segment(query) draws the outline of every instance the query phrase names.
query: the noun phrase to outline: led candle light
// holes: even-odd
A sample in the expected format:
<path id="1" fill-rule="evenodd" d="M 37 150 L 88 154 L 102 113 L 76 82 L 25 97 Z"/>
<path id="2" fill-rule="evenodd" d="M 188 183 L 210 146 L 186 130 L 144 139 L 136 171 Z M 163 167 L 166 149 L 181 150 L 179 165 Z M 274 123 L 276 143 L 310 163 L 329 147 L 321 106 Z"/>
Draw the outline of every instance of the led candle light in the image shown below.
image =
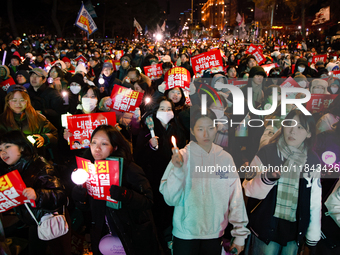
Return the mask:
<path id="1" fill-rule="evenodd" d="M 77 168 L 79 169 L 76 169 L 72 172 L 71 177 L 72 180 L 75 184 L 80 185 L 84 184 L 87 180 L 89 176 L 87 172 L 85 172 L 87 171 L 81 168 Z"/>
<path id="2" fill-rule="evenodd" d="M 36 141 L 33 136 L 29 135 L 31 136 L 27 136 L 27 138 L 33 145 Z"/>
<path id="3" fill-rule="evenodd" d="M 174 136 L 172 136 L 171 139 L 173 145 L 176 150 L 177 148 L 176 140 Z"/>

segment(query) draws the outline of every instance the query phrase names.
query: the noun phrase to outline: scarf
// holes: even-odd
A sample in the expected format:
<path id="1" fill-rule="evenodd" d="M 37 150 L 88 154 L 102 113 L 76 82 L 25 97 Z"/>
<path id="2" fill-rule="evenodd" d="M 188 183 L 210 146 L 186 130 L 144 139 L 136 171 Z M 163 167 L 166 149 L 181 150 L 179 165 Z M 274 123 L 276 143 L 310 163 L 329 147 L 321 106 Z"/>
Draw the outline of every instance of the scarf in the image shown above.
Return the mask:
<path id="1" fill-rule="evenodd" d="M 281 158 L 286 158 L 282 169 L 288 169 L 288 171 L 282 171 L 280 179 L 278 180 L 277 189 L 277 195 L 275 211 L 274 216 L 281 219 L 287 220 L 291 222 L 296 222 L 296 213 L 298 202 L 299 191 L 300 171 L 303 169 L 298 166 L 304 166 L 307 160 L 307 150 L 304 145 L 304 143 L 301 144 L 299 148 L 288 146 L 284 139 L 284 135 L 281 135 L 277 143 L 278 153 L 281 154 Z"/>
<path id="2" fill-rule="evenodd" d="M 252 85 L 253 93 L 253 106 L 255 102 L 261 103 L 263 99 L 263 96 L 262 85 L 257 85 L 253 83 Z"/>

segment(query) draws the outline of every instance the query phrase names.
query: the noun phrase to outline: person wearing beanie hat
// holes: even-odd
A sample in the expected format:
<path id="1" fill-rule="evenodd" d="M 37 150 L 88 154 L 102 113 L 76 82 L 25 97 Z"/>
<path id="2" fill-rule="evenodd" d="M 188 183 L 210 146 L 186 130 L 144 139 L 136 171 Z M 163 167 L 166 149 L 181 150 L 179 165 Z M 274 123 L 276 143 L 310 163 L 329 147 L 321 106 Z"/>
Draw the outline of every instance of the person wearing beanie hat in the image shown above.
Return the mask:
<path id="1" fill-rule="evenodd" d="M 71 113 L 71 114 L 75 114 L 77 110 L 77 106 L 79 103 L 79 92 L 80 92 L 82 88 L 86 86 L 86 83 L 84 82 L 84 78 L 80 73 L 76 73 L 78 74 L 75 74 L 69 79 L 68 98 L 69 103 L 67 111 Z"/>
<path id="2" fill-rule="evenodd" d="M 314 79 L 311 84 L 311 86 L 310 90 L 311 94 L 329 94 L 329 92 L 327 90 L 328 86 L 328 82 L 324 80 L 320 79 Z"/>
<path id="3" fill-rule="evenodd" d="M 62 61 L 65 63 L 67 71 L 74 71 L 75 69 L 75 67 L 71 64 L 71 60 L 67 57 L 66 56 L 62 58 Z"/>
<path id="4" fill-rule="evenodd" d="M 4 65 L 0 65 L 0 81 L 8 79 L 8 78 L 10 75 L 10 71 L 8 67 Z"/>
<path id="5" fill-rule="evenodd" d="M 335 78 L 336 79 L 332 78 L 334 79 L 329 79 L 330 83 L 330 85 L 327 89 L 327 91 L 331 94 L 340 94 L 340 80 Z"/>
<path id="6" fill-rule="evenodd" d="M 305 76 L 299 72 L 298 71 L 295 75 L 294 80 L 298 83 L 300 87 L 305 88 L 306 88 L 308 84 L 308 80 L 307 80 L 306 76 Z"/>
<path id="7" fill-rule="evenodd" d="M 165 55 L 162 59 L 163 64 L 164 63 L 169 62 L 171 62 L 171 57 L 169 55 Z"/>
<path id="8" fill-rule="evenodd" d="M 128 71 L 132 66 L 131 65 L 131 61 L 132 61 L 130 56 L 129 55 L 125 55 L 121 57 L 120 61 L 121 65 L 117 73 L 117 77 L 119 80 L 123 80 L 127 75 Z"/>
<path id="9" fill-rule="evenodd" d="M 16 74 L 16 75 L 15 79 L 17 84 L 24 86 L 27 89 L 28 88 L 30 84 L 29 79 L 30 81 L 30 76 L 28 72 L 25 70 L 19 70 Z"/>
<path id="10" fill-rule="evenodd" d="M 79 73 L 83 75 L 83 78 L 87 73 L 87 71 L 85 67 L 82 63 L 79 63 L 75 70 L 75 73 Z"/>
<path id="11" fill-rule="evenodd" d="M 265 79 L 267 76 L 265 70 L 260 66 L 255 66 L 250 69 L 249 74 L 248 85 L 243 88 L 242 88 L 245 98 L 249 98 L 247 96 L 248 92 L 247 88 L 251 86 L 253 94 L 252 96 L 253 106 L 255 107 L 259 106 L 262 102 L 264 95 L 263 88 L 264 90 Z"/>
<path id="12" fill-rule="evenodd" d="M 16 72 L 20 69 L 24 69 L 22 68 L 20 68 L 21 62 L 20 54 L 19 54 L 16 50 L 11 57 L 10 59 L 10 63 L 8 67 L 9 67 L 10 73 L 12 77 L 15 77 Z"/>
<path id="13" fill-rule="evenodd" d="M 117 79 L 113 69 L 113 66 L 111 62 L 105 62 L 102 69 L 101 73 L 98 78 L 95 79 L 94 82 L 97 86 L 99 89 L 101 96 L 101 97 L 110 96 L 112 91 L 115 84 L 120 85 L 123 83 L 118 79 Z"/>

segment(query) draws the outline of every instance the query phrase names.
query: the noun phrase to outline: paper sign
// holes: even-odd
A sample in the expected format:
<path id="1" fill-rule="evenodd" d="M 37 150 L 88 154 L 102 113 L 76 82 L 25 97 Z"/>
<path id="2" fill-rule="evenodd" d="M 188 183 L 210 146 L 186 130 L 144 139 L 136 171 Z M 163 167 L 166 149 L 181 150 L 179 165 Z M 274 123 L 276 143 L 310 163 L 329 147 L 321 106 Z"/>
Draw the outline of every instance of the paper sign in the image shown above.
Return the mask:
<path id="1" fill-rule="evenodd" d="M 68 128 L 72 135 L 70 138 L 70 149 L 73 150 L 78 149 L 89 148 L 91 136 L 92 132 L 100 125 L 109 125 L 116 126 L 116 116 L 114 112 L 107 112 L 105 113 L 101 113 L 83 114 L 68 116 L 67 118 Z"/>
<path id="2" fill-rule="evenodd" d="M 272 64 L 263 65 L 260 67 L 263 67 L 268 77 L 269 74 L 269 72 L 272 68 L 276 68 L 280 66 L 276 63 L 272 63 Z"/>
<path id="3" fill-rule="evenodd" d="M 148 76 L 151 80 L 160 79 L 163 73 L 162 64 L 154 64 L 156 65 L 146 66 L 144 67 L 144 71 L 147 77 Z"/>
<path id="4" fill-rule="evenodd" d="M 312 63 L 316 64 L 318 61 L 323 61 L 321 62 L 325 63 L 327 59 L 327 54 L 322 54 L 324 55 L 317 55 L 313 56 Z"/>
<path id="5" fill-rule="evenodd" d="M 195 56 L 191 58 L 191 61 L 194 73 L 196 77 L 200 77 L 203 75 L 203 71 L 207 69 L 211 69 L 211 71 L 216 73 L 222 71 L 223 71 L 223 64 L 221 55 L 221 51 L 217 49 L 218 50 L 212 50 Z"/>
<path id="6" fill-rule="evenodd" d="M 0 212 L 4 212 L 10 209 L 18 206 L 25 203 L 26 202 L 32 202 L 26 198 L 26 197 L 22 195 L 23 190 L 27 187 L 26 186 L 21 177 L 21 176 L 17 170 L 13 170 L 15 171 L 12 171 L 7 174 L 0 177 Z M 35 203 L 34 206 L 35 208 Z"/>
<path id="7" fill-rule="evenodd" d="M 119 60 L 112 60 L 113 67 L 115 71 L 119 71 L 119 69 L 121 65 Z"/>
<path id="8" fill-rule="evenodd" d="M 142 101 L 143 96 L 144 94 L 125 87 L 117 85 L 114 85 L 110 98 L 111 98 L 112 102 L 111 104 L 107 106 L 115 110 L 123 112 L 128 112 L 133 113 L 137 107 L 139 107 Z"/>
<path id="9" fill-rule="evenodd" d="M 252 53 L 254 56 L 259 66 L 260 65 L 262 64 L 265 63 L 266 59 L 262 53 L 258 50 Z"/>
<path id="10" fill-rule="evenodd" d="M 119 158 L 115 158 L 118 160 L 96 160 L 93 165 L 90 160 L 84 159 L 85 158 L 76 157 L 77 167 L 85 170 L 89 175 L 89 177 L 85 184 L 88 194 L 95 199 L 108 201 L 113 203 L 118 204 L 119 202 L 111 198 L 110 189 L 111 185 L 121 186 L 121 177 L 122 171 Z"/>
<path id="11" fill-rule="evenodd" d="M 258 50 L 258 49 L 259 48 L 252 44 L 247 48 L 246 53 L 247 54 L 254 54 L 252 53 Z"/>
<path id="12" fill-rule="evenodd" d="M 283 87 L 286 88 L 292 87 L 301 88 L 299 84 L 291 77 L 288 78 L 280 85 L 282 89 Z"/>
<path id="13" fill-rule="evenodd" d="M 9 77 L 9 78 L 5 80 L 0 83 L 0 87 L 5 91 L 9 90 L 8 89 L 11 85 L 15 85 L 16 84 L 12 77 Z"/>
<path id="14" fill-rule="evenodd" d="M 306 108 L 310 113 L 321 112 L 328 108 L 329 106 L 338 95 L 336 94 L 313 94 L 312 93 L 311 98 L 308 102 L 307 101 Z"/>
<path id="15" fill-rule="evenodd" d="M 246 80 L 237 80 L 237 78 L 233 78 L 235 79 L 228 79 L 228 84 L 234 85 L 235 86 L 239 88 L 242 88 L 247 85 L 248 81 Z"/>
<path id="16" fill-rule="evenodd" d="M 333 78 L 336 78 L 340 79 L 340 71 L 332 71 L 331 73 L 333 76 Z"/>
<path id="17" fill-rule="evenodd" d="M 190 86 L 190 81 L 191 79 L 190 72 L 186 69 L 182 67 L 175 67 L 169 70 L 168 70 L 164 77 L 164 79 L 166 86 L 165 90 L 171 89 L 177 87 L 179 87 L 183 89 L 189 90 Z"/>

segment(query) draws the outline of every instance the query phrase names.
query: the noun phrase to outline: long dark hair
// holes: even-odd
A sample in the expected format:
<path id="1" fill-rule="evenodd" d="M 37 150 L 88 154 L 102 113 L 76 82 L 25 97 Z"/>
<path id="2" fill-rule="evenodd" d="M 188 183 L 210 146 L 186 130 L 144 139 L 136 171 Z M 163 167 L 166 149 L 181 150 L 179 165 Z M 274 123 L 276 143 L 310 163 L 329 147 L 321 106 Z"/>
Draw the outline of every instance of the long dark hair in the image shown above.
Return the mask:
<path id="1" fill-rule="evenodd" d="M 296 115 L 299 119 L 301 124 L 307 132 L 310 132 L 311 136 L 310 138 L 306 138 L 304 142 L 304 143 L 308 150 L 312 149 L 315 143 L 316 139 L 316 124 L 313 116 L 309 115 L 305 115 L 302 111 L 296 109 L 289 112 L 285 119 L 293 119 Z M 269 142 L 271 142 L 277 143 L 278 140 L 280 136 L 279 136 Z M 281 127 L 281 136 L 285 134 L 283 134 L 283 128 L 285 127 Z M 290 126 L 292 123 L 287 124 L 287 121 L 285 124 L 286 126 Z"/>
<path id="2" fill-rule="evenodd" d="M 9 143 L 14 144 L 18 146 L 23 150 L 21 154 L 23 156 L 22 157 L 35 155 L 35 150 L 33 146 L 27 139 L 23 133 L 19 130 L 13 130 L 0 135 L 0 144 Z"/>
<path id="3" fill-rule="evenodd" d="M 178 107 L 184 106 L 186 100 L 185 95 L 182 88 L 178 87 L 181 93 L 181 98 L 179 102 L 177 103 L 175 103 L 175 107 L 177 108 Z M 172 89 L 167 90 L 164 92 L 164 96 L 168 98 L 168 95 L 171 90 L 176 89 L 174 88 Z"/>
<path id="4" fill-rule="evenodd" d="M 119 157 L 125 158 L 124 159 L 124 165 L 128 165 L 133 161 L 132 152 L 132 148 L 131 144 L 121 133 L 117 128 L 110 125 L 101 125 L 96 128 L 93 132 L 91 136 L 91 141 L 92 143 L 92 139 L 98 131 L 102 131 L 106 133 L 109 138 L 111 144 L 114 148 L 117 147 L 117 149 L 113 152 L 112 152 L 110 156 Z M 84 157 L 88 158 L 92 161 L 94 160 L 93 156 L 92 156 L 90 148 L 85 152 Z"/>

